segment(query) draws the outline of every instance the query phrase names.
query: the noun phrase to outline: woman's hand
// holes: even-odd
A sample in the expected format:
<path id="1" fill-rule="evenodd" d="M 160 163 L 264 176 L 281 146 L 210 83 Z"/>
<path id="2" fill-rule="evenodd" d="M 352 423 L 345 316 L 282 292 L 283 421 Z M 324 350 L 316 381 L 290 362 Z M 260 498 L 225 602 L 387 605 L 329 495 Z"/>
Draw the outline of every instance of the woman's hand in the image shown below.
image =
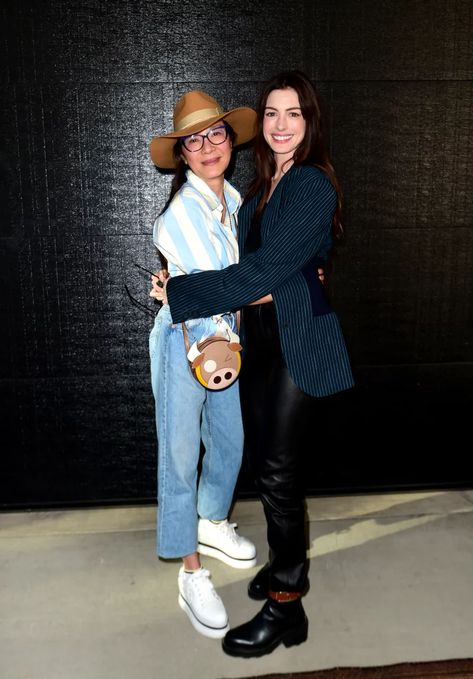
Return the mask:
<path id="1" fill-rule="evenodd" d="M 247 304 L 250 305 L 258 305 L 268 303 L 274 300 L 271 293 L 270 293 L 249 303 Z"/>
<path id="2" fill-rule="evenodd" d="M 273 301 L 272 295 L 270 293 L 262 297 L 249 303 L 248 302 L 248 306 L 255 305 L 259 305 L 267 303 Z M 325 280 L 325 273 L 323 268 L 317 268 L 317 274 L 320 281 L 323 284 Z"/>
<path id="3" fill-rule="evenodd" d="M 250 305 L 258 305 L 266 303 L 273 301 L 273 298 L 271 294 L 268 294 L 247 304 Z M 323 268 L 319 267 L 317 270 L 317 274 L 319 279 L 322 284 L 324 284 L 325 278 L 325 272 Z"/>
<path id="4" fill-rule="evenodd" d="M 149 294 L 152 297 L 156 299 L 164 304 L 168 303 L 167 299 L 166 290 L 167 282 L 169 278 L 169 274 L 167 270 L 161 269 L 158 273 L 153 275 L 151 279 L 152 288 Z"/>

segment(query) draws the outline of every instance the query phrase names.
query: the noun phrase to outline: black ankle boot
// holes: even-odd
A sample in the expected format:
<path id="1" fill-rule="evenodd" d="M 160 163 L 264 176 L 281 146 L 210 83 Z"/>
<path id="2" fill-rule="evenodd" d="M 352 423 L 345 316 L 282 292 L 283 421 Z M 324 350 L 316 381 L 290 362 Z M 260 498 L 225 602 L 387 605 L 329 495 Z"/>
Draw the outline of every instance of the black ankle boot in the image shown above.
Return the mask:
<path id="1" fill-rule="evenodd" d="M 233 656 L 246 657 L 257 657 L 272 652 L 281 642 L 287 647 L 302 643 L 307 639 L 308 629 L 308 622 L 300 599 L 283 603 L 268 599 L 261 610 L 252 620 L 229 631 L 222 641 L 222 647 L 225 653 Z"/>
<path id="2" fill-rule="evenodd" d="M 263 600 L 268 599 L 270 572 L 270 566 L 267 562 L 258 572 L 248 585 L 248 593 L 249 597 L 255 600 Z"/>

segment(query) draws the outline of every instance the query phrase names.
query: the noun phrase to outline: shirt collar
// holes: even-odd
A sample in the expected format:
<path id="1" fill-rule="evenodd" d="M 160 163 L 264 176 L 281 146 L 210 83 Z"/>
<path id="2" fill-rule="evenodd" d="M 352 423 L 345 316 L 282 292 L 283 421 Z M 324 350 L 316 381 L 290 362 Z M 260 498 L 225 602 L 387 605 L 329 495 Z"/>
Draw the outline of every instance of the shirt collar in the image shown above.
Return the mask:
<path id="1" fill-rule="evenodd" d="M 206 183 L 204 180 L 199 177 L 189 168 L 186 173 L 186 178 L 188 183 L 199 191 L 199 192 L 204 198 L 212 211 L 223 207 L 218 197 Z M 241 202 L 241 197 L 238 191 L 226 180 L 224 180 L 224 192 L 229 211 L 231 215 L 235 214 L 240 206 Z"/>

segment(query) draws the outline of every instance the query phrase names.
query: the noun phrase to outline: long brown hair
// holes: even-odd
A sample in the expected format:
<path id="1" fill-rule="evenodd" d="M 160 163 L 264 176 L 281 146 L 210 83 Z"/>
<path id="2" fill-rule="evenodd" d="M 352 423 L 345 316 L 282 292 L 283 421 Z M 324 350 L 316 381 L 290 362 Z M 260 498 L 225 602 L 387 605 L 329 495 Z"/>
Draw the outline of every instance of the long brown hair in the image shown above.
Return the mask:
<path id="1" fill-rule="evenodd" d="M 266 105 L 269 94 L 274 90 L 291 88 L 295 90 L 298 96 L 302 115 L 306 123 L 306 128 L 304 139 L 294 152 L 293 160 L 295 165 L 315 165 L 325 172 L 336 190 L 338 198 L 332 225 L 332 230 L 334 237 L 339 238 L 343 232 L 341 223 L 342 193 L 323 138 L 321 110 L 318 94 L 313 84 L 303 72 L 295 70 L 281 73 L 273 77 L 264 87 L 260 95 L 256 110 L 257 114 L 257 129 L 254 148 L 256 175 L 247 192 L 247 198 L 252 197 L 262 190 L 262 195 L 255 212 L 255 218 L 260 215 L 268 198 L 271 188 L 271 181 L 276 171 L 276 164 L 273 153 L 264 138 L 263 131 L 263 124 Z"/>

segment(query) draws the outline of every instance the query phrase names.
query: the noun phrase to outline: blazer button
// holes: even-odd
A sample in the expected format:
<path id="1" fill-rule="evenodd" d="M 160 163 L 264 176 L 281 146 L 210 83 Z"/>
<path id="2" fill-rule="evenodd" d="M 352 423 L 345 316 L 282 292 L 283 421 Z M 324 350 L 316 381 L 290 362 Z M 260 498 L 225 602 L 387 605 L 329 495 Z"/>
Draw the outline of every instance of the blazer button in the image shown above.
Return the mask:
<path id="1" fill-rule="evenodd" d="M 284 328 L 288 328 L 289 327 L 289 323 L 288 322 L 284 322 L 283 326 Z"/>

